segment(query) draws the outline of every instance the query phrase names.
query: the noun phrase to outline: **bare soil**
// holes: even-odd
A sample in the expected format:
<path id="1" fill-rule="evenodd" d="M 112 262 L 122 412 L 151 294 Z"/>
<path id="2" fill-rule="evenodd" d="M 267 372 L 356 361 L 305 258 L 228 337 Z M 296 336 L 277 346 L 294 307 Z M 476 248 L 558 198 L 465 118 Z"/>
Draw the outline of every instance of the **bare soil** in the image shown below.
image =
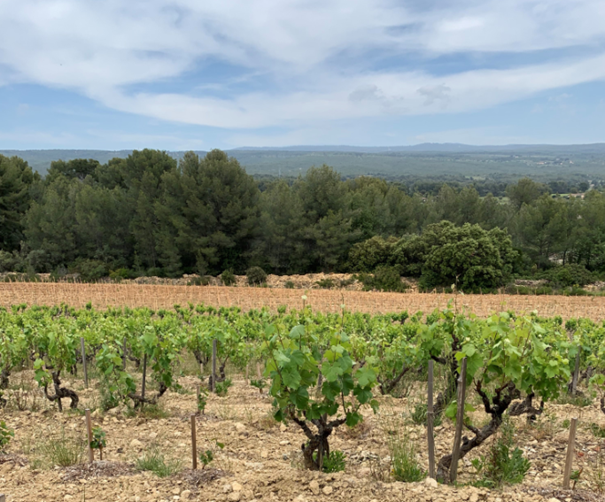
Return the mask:
<path id="1" fill-rule="evenodd" d="M 178 393 L 169 391 L 161 400 L 162 416 L 128 415 L 125 410 L 93 411 L 93 425 L 101 426 L 108 434 L 103 462 L 88 463 L 84 453 L 78 465 L 67 467 L 45 465 L 47 450 L 43 445 L 51 438 L 66 438 L 65 444 L 81 444 L 86 436 L 85 419 L 81 413 L 69 411 L 59 413 L 35 388 L 30 371 L 11 378 L 11 386 L 25 386 L 29 391 L 8 391 L 9 403 L 0 416 L 16 433 L 5 454 L 0 454 L 0 493 L 5 493 L 9 502 L 110 501 L 154 502 L 184 500 L 209 501 L 351 501 L 491 502 L 594 501 L 605 500 L 597 490 L 603 489 L 604 469 L 603 439 L 596 438 L 588 427 L 594 422 L 605 428 L 605 416 L 598 410 L 596 401 L 585 407 L 551 403 L 535 425 L 528 425 L 524 418 L 516 419 L 517 433 L 515 440 L 532 463 L 524 483 L 494 491 L 467 485 L 478 477 L 470 461 L 489 449 L 488 443 L 460 461 L 459 487 L 437 485 L 432 479 L 416 483 L 393 482 L 390 473 L 388 441 L 394 433 L 406 436 L 415 447 L 421 467 L 427 468 L 425 427 L 412 423 L 409 416 L 415 405 L 425 399 L 424 383 L 412 382 L 410 394 L 404 398 L 380 398 L 381 407 L 378 415 L 366 411 L 364 424 L 354 429 L 339 428 L 331 438 L 331 449 L 345 452 L 347 464 L 344 472 L 329 474 L 301 470 L 299 449 L 305 438 L 295 424 L 280 425 L 271 418 L 271 399 L 234 374 L 234 384 L 226 397 L 209 396 L 206 413 L 196 417 L 198 450 L 214 449 L 216 459 L 205 469 L 191 470 L 190 416 L 196 411 L 195 390 L 200 381 L 195 375 L 181 376 L 179 382 L 184 388 Z M 579 425 L 574 469 L 583 469 L 575 491 L 561 490 L 568 432 L 565 420 L 579 416 Z M 150 472 L 140 472 L 135 467 L 136 459 L 153 449 L 180 463 L 180 472 L 166 478 L 159 478 Z M 453 423 L 445 420 L 436 430 L 437 458 L 450 452 L 453 439 Z M 97 408 L 100 399 L 96 389 L 84 390 L 81 380 L 64 382 L 79 392 L 82 407 Z M 476 411 L 472 418 L 480 423 L 484 416 Z M 224 443 L 224 449 L 216 448 L 215 441 Z M 17 402 L 25 411 L 16 410 Z"/>
<path id="2" fill-rule="evenodd" d="M 291 289 L 260 287 L 190 286 L 114 284 L 23 283 L 0 283 L 0 305 L 7 307 L 23 303 L 30 305 L 57 305 L 63 303 L 80 309 L 90 302 L 96 308 L 104 309 L 110 306 L 149 307 L 157 310 L 161 308 L 170 309 L 176 304 L 185 305 L 189 303 L 231 307 L 238 306 L 244 311 L 266 307 L 273 311 L 282 305 L 292 309 L 300 309 L 305 303 L 317 311 L 330 312 L 340 312 L 343 304 L 349 311 L 375 313 L 400 312 L 406 310 L 411 313 L 421 312 L 428 313 L 448 306 L 484 317 L 505 310 L 512 310 L 519 314 L 535 311 L 541 316 L 586 317 L 598 321 L 605 320 L 605 297 L 532 296 L 512 295 L 462 295 L 427 293 L 385 293 L 342 290 L 302 289 Z"/>

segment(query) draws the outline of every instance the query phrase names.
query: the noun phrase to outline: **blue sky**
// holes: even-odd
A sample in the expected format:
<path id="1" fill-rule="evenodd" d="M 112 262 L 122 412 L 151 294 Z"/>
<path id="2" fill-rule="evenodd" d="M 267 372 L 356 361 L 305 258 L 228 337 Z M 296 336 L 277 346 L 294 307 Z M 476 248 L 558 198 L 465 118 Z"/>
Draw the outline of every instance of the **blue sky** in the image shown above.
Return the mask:
<path id="1" fill-rule="evenodd" d="M 0 149 L 76 148 L 81 149 L 127 149 L 147 147 L 174 150 L 315 144 L 341 144 L 378 146 L 414 144 L 424 142 L 460 142 L 474 144 L 545 143 L 589 143 L 605 141 L 605 5 L 604 0 L 413 0 L 0 0 Z"/>

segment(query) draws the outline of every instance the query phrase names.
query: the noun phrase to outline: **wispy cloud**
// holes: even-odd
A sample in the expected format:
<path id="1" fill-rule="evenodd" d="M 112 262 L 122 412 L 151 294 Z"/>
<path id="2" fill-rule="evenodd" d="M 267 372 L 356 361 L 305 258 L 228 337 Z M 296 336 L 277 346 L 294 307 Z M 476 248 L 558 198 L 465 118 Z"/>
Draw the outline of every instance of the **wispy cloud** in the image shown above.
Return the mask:
<path id="1" fill-rule="evenodd" d="M 300 0 L 289 2 L 274 0 L 143 0 L 90 2 L 78 0 L 3 0 L 0 4 L 0 83 L 33 83 L 77 92 L 112 109 L 172 122 L 235 129 L 282 127 L 304 130 L 325 121 L 379 117 L 468 112 L 532 96 L 537 93 L 605 79 L 605 3 L 600 0 L 563 1 L 513 0 L 404 1 L 392 0 Z M 479 55 L 486 63 L 484 67 L 460 68 L 436 76 L 428 63 L 443 55 Z M 376 61 L 391 58 L 415 60 L 415 67 L 377 66 Z M 236 74 L 223 78 L 213 74 L 212 64 L 229 64 Z M 515 63 L 514 54 L 531 54 L 550 50 L 548 63 L 537 57 Z M 492 62 L 505 52 L 511 62 L 503 69 L 494 69 Z M 571 59 L 562 49 L 579 49 L 584 56 Z"/>

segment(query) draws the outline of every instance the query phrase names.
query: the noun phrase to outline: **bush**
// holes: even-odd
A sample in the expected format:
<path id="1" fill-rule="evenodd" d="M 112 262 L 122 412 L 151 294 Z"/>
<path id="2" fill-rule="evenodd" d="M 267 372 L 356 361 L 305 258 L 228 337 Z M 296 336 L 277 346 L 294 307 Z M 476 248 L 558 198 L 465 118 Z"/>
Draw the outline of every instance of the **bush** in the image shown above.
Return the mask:
<path id="1" fill-rule="evenodd" d="M 284 287 L 287 289 L 294 289 L 295 285 L 293 281 L 290 280 L 285 282 Z"/>
<path id="2" fill-rule="evenodd" d="M 369 272 L 378 266 L 386 264 L 390 262 L 392 253 L 396 240 L 392 238 L 386 240 L 379 236 L 375 236 L 365 241 L 355 244 L 351 249 L 349 253 L 349 261 L 351 270 L 363 272 Z"/>
<path id="3" fill-rule="evenodd" d="M 266 282 L 267 276 L 266 272 L 262 268 L 255 266 L 249 268 L 246 272 L 247 280 L 250 285 L 260 285 Z"/>
<path id="4" fill-rule="evenodd" d="M 336 284 L 334 280 L 329 278 L 325 278 L 318 281 L 316 281 L 316 284 L 319 288 L 324 289 L 330 289 L 335 288 Z"/>
<path id="5" fill-rule="evenodd" d="M 373 274 L 360 274 L 359 279 L 364 285 L 364 291 L 375 290 L 393 292 L 405 292 L 409 286 L 402 281 L 398 267 L 388 266 L 383 265 L 376 268 Z"/>
<path id="6" fill-rule="evenodd" d="M 114 271 L 110 271 L 109 276 L 111 280 L 118 282 L 125 279 L 131 279 L 136 277 L 136 273 L 130 269 L 124 268 L 119 268 Z"/>
<path id="7" fill-rule="evenodd" d="M 228 393 L 228 389 L 232 386 L 232 380 L 230 379 L 225 379 L 224 381 L 220 382 L 217 381 L 215 387 L 215 393 L 219 396 L 225 397 Z"/>
<path id="8" fill-rule="evenodd" d="M 563 288 L 577 286 L 584 286 L 595 282 L 595 276 L 583 266 L 578 264 L 566 264 L 566 265 L 555 267 L 543 273 L 542 277 L 548 280 L 557 287 Z"/>
<path id="9" fill-rule="evenodd" d="M 74 263 L 73 271 L 79 273 L 82 280 L 88 282 L 96 281 L 109 274 L 109 268 L 107 264 L 98 260 L 90 260 L 84 259 Z"/>
<path id="10" fill-rule="evenodd" d="M 235 284 L 236 282 L 236 278 L 232 270 L 228 269 L 230 270 L 225 270 L 221 275 L 221 279 L 224 285 L 227 286 L 231 286 Z"/>

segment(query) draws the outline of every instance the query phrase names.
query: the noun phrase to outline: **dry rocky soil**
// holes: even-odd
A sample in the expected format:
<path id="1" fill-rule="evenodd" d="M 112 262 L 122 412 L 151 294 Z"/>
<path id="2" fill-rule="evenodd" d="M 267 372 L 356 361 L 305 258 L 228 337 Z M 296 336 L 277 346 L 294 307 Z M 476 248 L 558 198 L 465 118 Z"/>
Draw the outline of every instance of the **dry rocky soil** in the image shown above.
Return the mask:
<path id="1" fill-rule="evenodd" d="M 200 380 L 193 374 L 180 376 L 180 392 L 167 392 L 161 400 L 159 411 L 131 414 L 124 409 L 115 409 L 103 414 L 99 409 L 100 397 L 96 388 L 85 390 L 81 379 L 63 382 L 80 394 L 80 408 L 92 408 L 93 425 L 102 427 L 108 437 L 103 460 L 88 464 L 84 443 L 86 435 L 85 417 L 78 411 L 59 412 L 35 387 L 31 370 L 11 376 L 11 390 L 7 392 L 8 404 L 0 413 L 0 419 L 15 431 L 15 436 L 0 458 L 0 493 L 5 493 L 8 502 L 109 501 L 149 502 L 170 501 L 340 501 L 499 502 L 512 501 L 535 502 L 605 501 L 600 491 L 605 483 L 605 452 L 599 451 L 605 444 L 591 432 L 590 423 L 605 427 L 605 416 L 598 409 L 596 402 L 583 407 L 567 404 L 550 404 L 535 425 L 527 425 L 524 418 L 516 420 L 516 441 L 532 464 L 523 484 L 492 490 L 470 486 L 479 477 L 469 460 L 489 450 L 490 441 L 460 463 L 459 486 L 438 485 L 432 478 L 414 483 L 395 482 L 390 475 L 388 441 L 393 435 L 407 438 L 415 447 L 420 465 L 427 468 L 425 427 L 412 423 L 410 414 L 416 404 L 425 398 L 424 383 L 411 382 L 405 398 L 382 398 L 379 415 L 366 410 L 364 423 L 354 429 L 340 428 L 331 436 L 331 448 L 346 453 L 346 471 L 329 474 L 301 470 L 300 447 L 305 439 L 296 424 L 280 425 L 271 418 L 271 398 L 248 385 L 242 376 L 233 375 L 234 384 L 226 397 L 209 396 L 205 414 L 196 416 L 198 450 L 214 449 L 216 459 L 205 469 L 191 470 L 190 416 L 196 411 L 196 389 Z M 579 416 L 579 424 L 574 469 L 582 469 L 576 490 L 561 490 L 568 431 L 567 419 Z M 162 454 L 178 468 L 175 474 L 161 478 L 151 472 L 137 470 L 135 461 L 151 452 Z M 449 452 L 453 438 L 453 425 L 447 418 L 436 430 L 437 458 Z M 66 467 L 52 464 L 69 455 L 79 455 L 78 464 Z M 479 423 L 486 418 L 479 411 L 472 418 Z M 225 444 L 223 449 L 216 447 L 216 441 Z"/>

